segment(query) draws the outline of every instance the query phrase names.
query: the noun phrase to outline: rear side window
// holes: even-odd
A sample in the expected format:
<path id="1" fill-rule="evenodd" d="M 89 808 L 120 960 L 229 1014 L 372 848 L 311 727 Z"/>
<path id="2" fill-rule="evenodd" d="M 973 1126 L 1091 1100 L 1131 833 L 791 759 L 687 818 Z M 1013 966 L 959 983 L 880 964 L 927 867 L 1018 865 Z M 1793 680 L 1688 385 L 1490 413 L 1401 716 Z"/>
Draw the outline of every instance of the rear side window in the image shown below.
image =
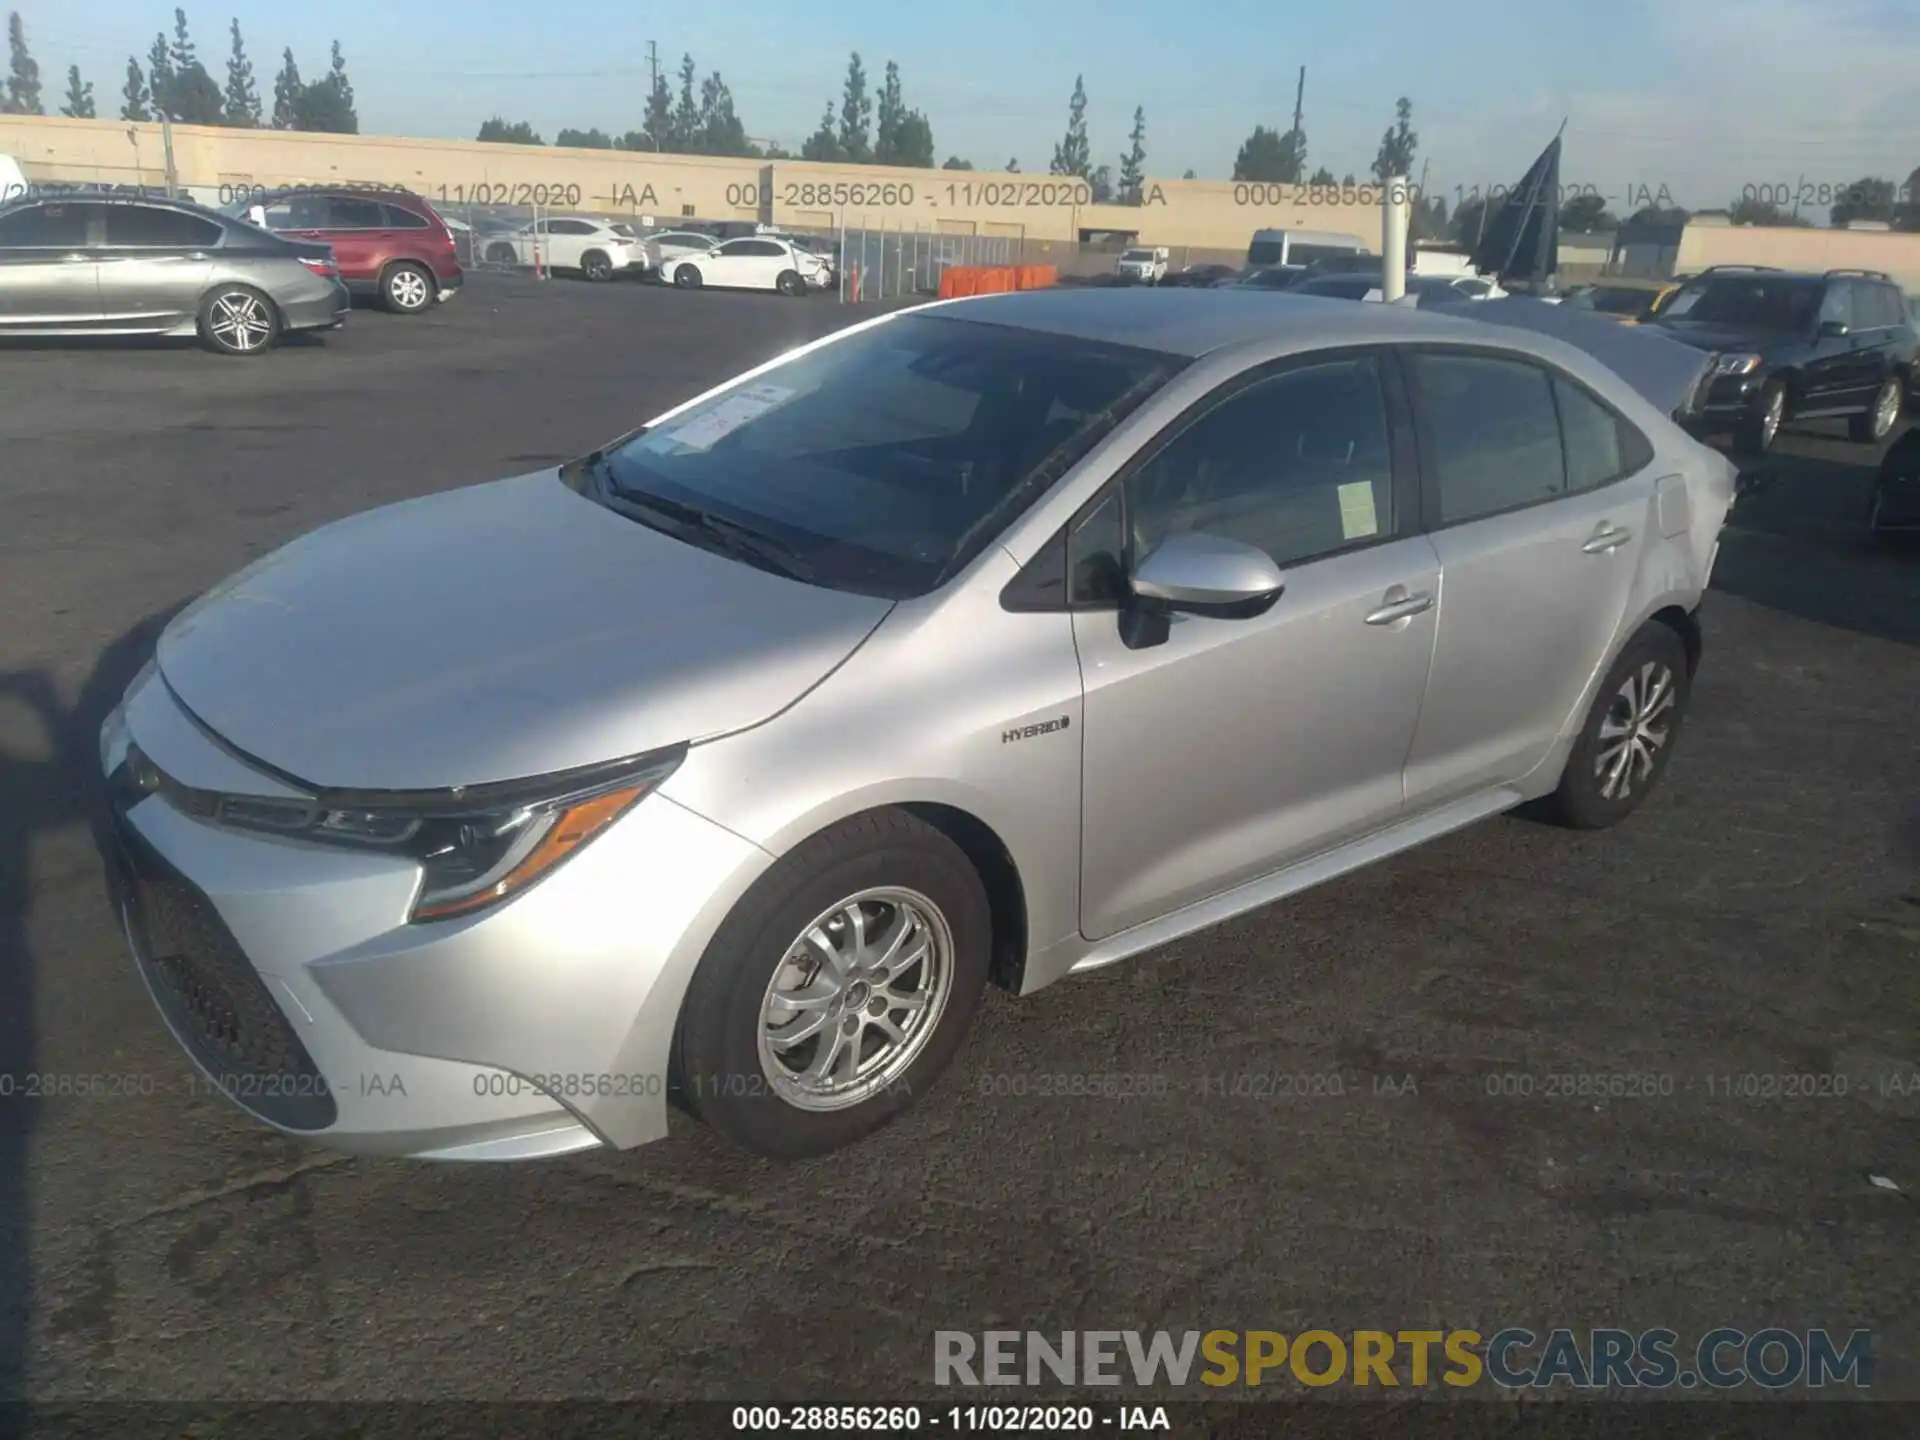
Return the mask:
<path id="1" fill-rule="evenodd" d="M 1567 473 L 1552 382 L 1545 371 L 1523 362 L 1474 355 L 1427 352 L 1410 357 L 1416 392 L 1416 411 L 1424 460 L 1438 493 L 1439 523 L 1452 524 L 1528 505 L 1567 492 Z"/>
<path id="2" fill-rule="evenodd" d="M 205 219 L 176 211 L 142 206 L 106 206 L 105 243 L 109 246 L 164 248 L 205 248 L 218 244 L 223 234 L 220 226 Z"/>
<path id="3" fill-rule="evenodd" d="M 381 209 L 385 218 L 385 228 L 396 229 L 418 229 L 431 228 L 430 223 L 426 217 L 403 207 L 392 205 L 383 205 Z"/>
<path id="4" fill-rule="evenodd" d="M 95 206 L 67 203 L 53 203 L 28 208 L 0 218 L 0 247 L 85 247 L 88 243 L 89 218 Z"/>
<path id="5" fill-rule="evenodd" d="M 337 197 L 329 197 L 326 202 L 326 229 L 376 230 L 386 228 L 384 207 L 375 202 Z"/>

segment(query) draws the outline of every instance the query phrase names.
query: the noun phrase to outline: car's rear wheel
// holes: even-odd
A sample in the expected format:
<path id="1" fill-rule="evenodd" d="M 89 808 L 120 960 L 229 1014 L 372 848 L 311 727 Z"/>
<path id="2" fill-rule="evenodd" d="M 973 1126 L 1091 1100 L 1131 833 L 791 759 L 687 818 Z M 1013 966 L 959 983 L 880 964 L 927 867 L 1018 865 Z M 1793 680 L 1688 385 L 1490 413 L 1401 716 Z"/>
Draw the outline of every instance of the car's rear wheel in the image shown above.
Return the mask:
<path id="1" fill-rule="evenodd" d="M 776 279 L 776 288 L 781 294 L 792 297 L 805 295 L 807 289 L 805 281 L 798 272 L 792 270 L 782 271 Z"/>
<path id="2" fill-rule="evenodd" d="M 1781 380 L 1772 380 L 1766 384 L 1738 428 L 1735 437 L 1737 447 L 1747 454 L 1762 455 L 1771 449 L 1785 420 L 1787 401 L 1787 388 Z"/>
<path id="3" fill-rule="evenodd" d="M 497 265 L 512 266 L 518 264 L 518 257 L 514 246 L 508 243 L 497 243 L 488 247 L 486 255 L 489 262 Z"/>
<path id="4" fill-rule="evenodd" d="M 581 262 L 581 270 L 584 277 L 591 282 L 603 282 L 612 278 L 613 268 L 610 258 L 603 252 L 595 250 L 584 253 Z"/>
<path id="5" fill-rule="evenodd" d="M 965 854 L 939 831 L 903 811 L 884 810 L 844 822 L 803 843 L 759 881 L 724 922 L 698 967 L 683 1003 L 675 1049 L 676 1090 L 680 1103 L 721 1135 L 764 1157 L 794 1159 L 831 1152 L 874 1132 L 906 1110 L 951 1064 L 987 981 L 992 920 L 985 888 Z"/>
<path id="6" fill-rule="evenodd" d="M 248 286 L 230 285 L 216 288 L 205 297 L 199 309 L 198 332 L 205 343 L 219 353 L 244 356 L 259 354 L 271 348 L 279 337 L 281 327 L 277 310 L 265 294 Z"/>
<path id="7" fill-rule="evenodd" d="M 1876 392 L 1867 411 L 1849 419 L 1849 438 L 1856 443 L 1877 444 L 1891 434 L 1900 417 L 1905 386 L 1898 375 L 1887 377 Z"/>
<path id="8" fill-rule="evenodd" d="M 1619 822 L 1639 806 L 1664 773 L 1680 732 L 1690 688 L 1686 645 L 1671 628 L 1655 620 L 1636 633 L 1608 671 L 1571 752 L 1559 786 L 1545 808 L 1550 817 L 1575 829 L 1601 829 Z"/>
<path id="9" fill-rule="evenodd" d="M 678 288 L 693 290 L 702 287 L 702 277 L 697 267 L 689 264 L 682 264 L 675 269 L 673 277 L 674 283 Z"/>
<path id="10" fill-rule="evenodd" d="M 437 293 L 437 285 L 431 273 L 422 266 L 411 262 L 398 262 L 388 267 L 381 279 L 381 295 L 386 308 L 398 314 L 415 315 L 432 307 Z"/>

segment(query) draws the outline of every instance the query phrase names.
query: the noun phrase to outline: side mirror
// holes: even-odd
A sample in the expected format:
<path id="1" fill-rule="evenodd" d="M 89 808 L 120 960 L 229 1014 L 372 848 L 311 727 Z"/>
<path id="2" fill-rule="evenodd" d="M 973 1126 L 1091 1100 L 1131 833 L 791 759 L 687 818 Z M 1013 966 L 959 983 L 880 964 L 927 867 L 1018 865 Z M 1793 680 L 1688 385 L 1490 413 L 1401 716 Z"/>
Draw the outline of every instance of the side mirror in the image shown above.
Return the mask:
<path id="1" fill-rule="evenodd" d="M 1818 330 L 1819 335 L 1824 338 L 1838 338 L 1847 336 L 1850 332 L 1850 326 L 1844 322 L 1835 320 L 1827 320 L 1820 323 Z"/>
<path id="2" fill-rule="evenodd" d="M 1202 533 L 1182 533 L 1170 537 L 1143 560 L 1130 580 L 1132 593 L 1138 599 L 1165 610 L 1221 618 L 1248 618 L 1269 609 L 1285 588 L 1280 567 L 1264 551 L 1238 541 Z"/>

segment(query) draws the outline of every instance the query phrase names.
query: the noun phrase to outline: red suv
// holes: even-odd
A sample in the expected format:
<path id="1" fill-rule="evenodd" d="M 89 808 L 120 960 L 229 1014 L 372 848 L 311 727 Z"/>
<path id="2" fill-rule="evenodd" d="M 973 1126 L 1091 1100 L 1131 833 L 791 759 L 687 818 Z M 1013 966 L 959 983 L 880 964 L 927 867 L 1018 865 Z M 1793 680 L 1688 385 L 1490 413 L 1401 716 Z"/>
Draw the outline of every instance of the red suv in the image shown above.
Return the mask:
<path id="1" fill-rule="evenodd" d="M 419 314 L 458 291 L 463 279 L 453 235 L 443 219 L 425 200 L 406 190 L 302 187 L 255 192 L 224 208 L 226 213 L 288 237 L 325 243 L 333 249 L 342 279 L 352 294 L 376 297 L 389 309 L 399 314 Z"/>

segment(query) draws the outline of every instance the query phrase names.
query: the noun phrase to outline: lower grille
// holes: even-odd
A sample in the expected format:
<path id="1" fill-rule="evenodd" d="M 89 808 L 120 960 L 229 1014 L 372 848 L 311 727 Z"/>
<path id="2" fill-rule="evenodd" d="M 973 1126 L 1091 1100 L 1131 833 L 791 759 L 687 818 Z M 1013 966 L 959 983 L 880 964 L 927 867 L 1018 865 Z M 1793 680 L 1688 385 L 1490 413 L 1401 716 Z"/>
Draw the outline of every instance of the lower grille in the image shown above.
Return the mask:
<path id="1" fill-rule="evenodd" d="M 334 1124 L 338 1108 L 324 1079 L 265 984 L 205 895 L 181 875 L 116 812 L 114 817 L 115 865 L 119 900 L 131 934 L 136 959 L 159 1006 L 184 1047 L 223 1094 L 266 1121 L 293 1130 L 320 1131 Z"/>

